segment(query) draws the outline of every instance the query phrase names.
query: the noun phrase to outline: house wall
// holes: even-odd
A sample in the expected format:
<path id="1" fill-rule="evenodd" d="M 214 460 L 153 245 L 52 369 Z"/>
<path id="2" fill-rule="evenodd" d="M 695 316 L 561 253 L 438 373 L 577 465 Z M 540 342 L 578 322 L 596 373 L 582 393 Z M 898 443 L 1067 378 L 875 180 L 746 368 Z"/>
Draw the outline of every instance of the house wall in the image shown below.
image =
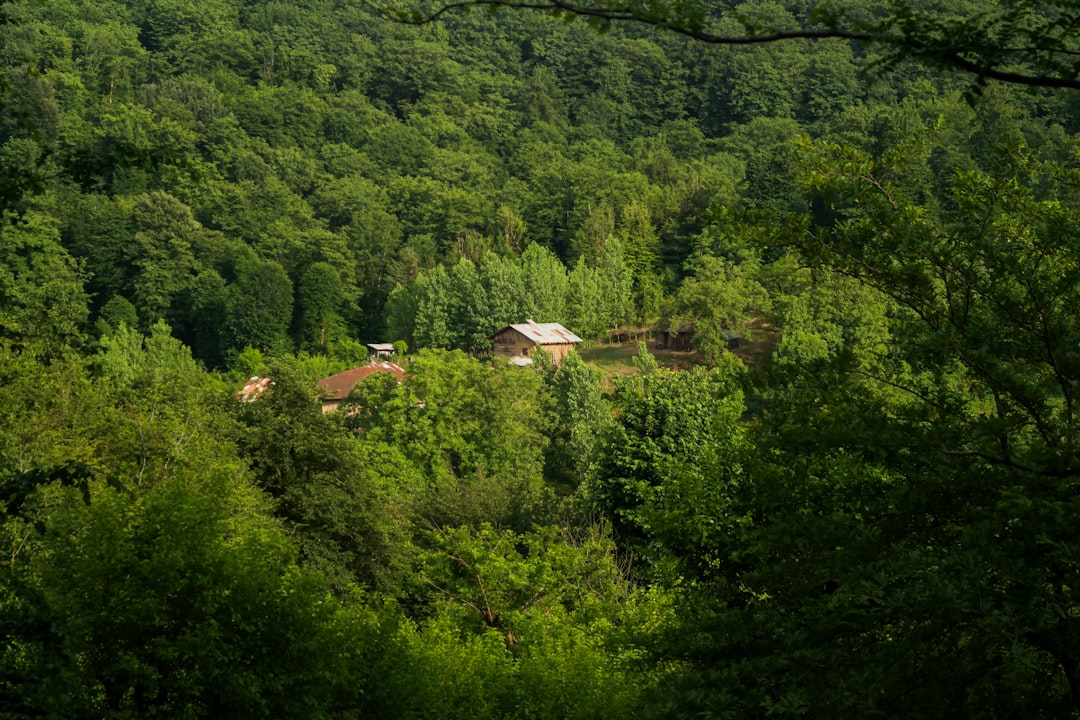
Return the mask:
<path id="1" fill-rule="evenodd" d="M 493 353 L 495 356 L 508 357 L 515 357 L 519 356 L 528 357 L 535 346 L 534 342 L 520 333 L 511 329 L 509 329 L 493 337 Z"/>
<path id="2" fill-rule="evenodd" d="M 551 356 L 552 362 L 556 365 L 561 365 L 563 360 L 570 351 L 574 348 L 574 344 L 560 344 L 558 345 L 546 345 L 542 348 Z"/>

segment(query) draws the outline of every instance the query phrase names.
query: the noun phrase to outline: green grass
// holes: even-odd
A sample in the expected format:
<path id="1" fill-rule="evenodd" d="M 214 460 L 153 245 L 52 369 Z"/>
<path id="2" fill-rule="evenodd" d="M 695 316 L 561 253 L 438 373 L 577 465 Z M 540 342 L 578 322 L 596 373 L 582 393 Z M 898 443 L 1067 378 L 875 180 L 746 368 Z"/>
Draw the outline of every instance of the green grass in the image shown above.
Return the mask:
<path id="1" fill-rule="evenodd" d="M 596 369 L 601 373 L 605 387 L 609 387 L 613 377 L 636 375 L 638 371 L 633 362 L 633 358 L 637 355 L 638 349 L 636 341 L 623 343 L 597 344 L 587 348 L 579 348 L 578 352 L 586 364 Z M 696 353 L 656 350 L 654 343 L 650 341 L 647 345 L 649 352 L 655 356 L 660 366 L 676 369 L 687 369 L 701 363 L 700 358 Z"/>
<path id="2" fill-rule="evenodd" d="M 610 389 L 613 377 L 635 375 L 638 371 L 632 361 L 638 350 L 636 340 L 622 343 L 598 343 L 586 348 L 579 348 L 578 353 L 587 364 L 601 372 L 604 389 Z M 749 367 L 762 366 L 768 361 L 779 339 L 778 334 L 762 318 L 757 318 L 752 324 L 751 340 L 734 349 L 733 353 Z M 660 367 L 685 370 L 704 363 L 697 352 L 682 352 L 656 349 L 654 342 L 648 341 L 647 348 L 655 357 Z"/>

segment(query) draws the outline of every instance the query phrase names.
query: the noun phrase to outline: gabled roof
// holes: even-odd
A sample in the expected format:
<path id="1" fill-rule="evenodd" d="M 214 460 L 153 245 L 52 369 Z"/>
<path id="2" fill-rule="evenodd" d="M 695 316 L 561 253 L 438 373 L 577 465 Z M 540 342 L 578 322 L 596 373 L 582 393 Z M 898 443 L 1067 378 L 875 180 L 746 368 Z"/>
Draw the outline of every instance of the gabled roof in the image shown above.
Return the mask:
<path id="1" fill-rule="evenodd" d="M 574 344 L 583 342 L 582 339 L 558 323 L 536 323 L 530 320 L 526 323 L 508 325 L 489 336 L 490 339 L 508 329 L 513 329 L 540 345 L 565 344 Z"/>
<path id="2" fill-rule="evenodd" d="M 394 352 L 395 348 L 392 343 L 369 343 L 365 346 L 376 352 Z"/>
<path id="3" fill-rule="evenodd" d="M 340 400 L 346 397 L 356 384 L 373 374 L 379 372 L 392 372 L 399 383 L 404 380 L 406 373 L 402 368 L 393 363 L 383 361 L 371 362 L 373 363 L 330 376 L 321 380 L 317 384 L 323 391 L 323 400 Z"/>

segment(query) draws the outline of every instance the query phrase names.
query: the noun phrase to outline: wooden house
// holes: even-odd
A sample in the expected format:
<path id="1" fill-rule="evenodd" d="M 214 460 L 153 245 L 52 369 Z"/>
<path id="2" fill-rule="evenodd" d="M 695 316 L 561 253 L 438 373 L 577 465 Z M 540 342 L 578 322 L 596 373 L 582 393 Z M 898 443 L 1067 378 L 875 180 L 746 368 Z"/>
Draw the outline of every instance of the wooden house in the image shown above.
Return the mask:
<path id="1" fill-rule="evenodd" d="M 536 323 L 530 320 L 525 323 L 509 325 L 488 336 L 493 342 L 493 352 L 495 356 L 508 358 L 520 365 L 526 360 L 531 361 L 531 356 L 537 347 L 542 347 L 556 365 L 560 365 L 563 359 L 582 339 L 558 323 Z"/>

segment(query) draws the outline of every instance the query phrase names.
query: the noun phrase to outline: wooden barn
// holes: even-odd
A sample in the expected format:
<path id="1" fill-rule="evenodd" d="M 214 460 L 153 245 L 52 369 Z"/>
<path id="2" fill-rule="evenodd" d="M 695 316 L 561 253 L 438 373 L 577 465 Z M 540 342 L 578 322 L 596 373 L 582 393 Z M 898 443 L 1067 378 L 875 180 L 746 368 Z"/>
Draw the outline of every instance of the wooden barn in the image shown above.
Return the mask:
<path id="1" fill-rule="evenodd" d="M 560 365 L 563 359 L 582 339 L 558 323 L 536 323 L 530 320 L 525 323 L 509 325 L 488 336 L 493 342 L 493 352 L 495 356 L 510 358 L 519 362 L 531 359 L 531 355 L 537 347 L 542 347 L 556 365 Z"/>

